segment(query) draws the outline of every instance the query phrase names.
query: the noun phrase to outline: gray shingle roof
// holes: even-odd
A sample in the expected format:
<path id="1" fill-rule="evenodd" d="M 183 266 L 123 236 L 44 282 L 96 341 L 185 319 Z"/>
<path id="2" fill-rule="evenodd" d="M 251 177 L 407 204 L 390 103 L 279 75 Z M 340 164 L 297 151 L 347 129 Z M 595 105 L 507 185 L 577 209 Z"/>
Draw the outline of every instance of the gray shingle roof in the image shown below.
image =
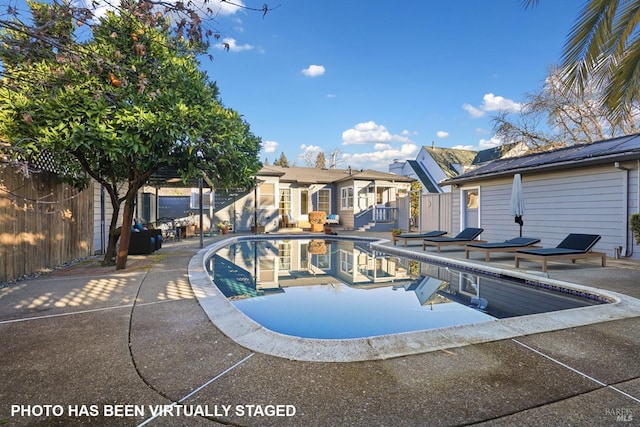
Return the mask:
<path id="1" fill-rule="evenodd" d="M 640 159 L 640 133 L 601 141 L 588 144 L 579 144 L 550 151 L 535 153 L 517 157 L 495 160 L 482 165 L 470 171 L 445 180 L 439 184 L 443 185 L 458 184 L 475 181 L 489 177 L 497 177 L 526 172 L 539 172 L 551 170 L 563 170 L 577 168 L 586 166 L 610 163 L 617 161 L 635 160 Z"/>
<path id="2" fill-rule="evenodd" d="M 455 165 L 470 166 L 477 153 L 476 151 L 449 148 L 435 147 L 424 147 L 441 169 L 447 177 L 451 178 L 457 176 L 460 172 L 453 166 Z"/>
<path id="3" fill-rule="evenodd" d="M 306 184 L 328 184 L 352 179 L 367 180 L 383 180 L 401 182 L 410 182 L 414 179 L 385 172 L 370 170 L 359 171 L 354 169 L 326 169 L 302 167 L 294 167 L 264 166 L 257 175 L 280 176 L 280 182 L 294 182 Z"/>

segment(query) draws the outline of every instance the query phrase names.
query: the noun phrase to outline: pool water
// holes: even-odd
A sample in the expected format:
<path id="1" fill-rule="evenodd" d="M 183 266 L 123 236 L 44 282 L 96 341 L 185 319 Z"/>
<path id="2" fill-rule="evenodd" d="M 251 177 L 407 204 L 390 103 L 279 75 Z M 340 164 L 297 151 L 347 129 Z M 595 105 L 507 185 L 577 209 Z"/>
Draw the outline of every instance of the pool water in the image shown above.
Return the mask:
<path id="1" fill-rule="evenodd" d="M 272 331 L 303 338 L 342 339 L 368 337 L 478 323 L 496 319 L 582 307 L 600 303 L 592 299 L 551 291 L 517 281 L 396 256 L 372 250 L 367 243 L 341 240 L 307 239 L 286 240 L 262 240 L 237 242 L 218 250 L 206 262 L 212 280 L 233 305 L 247 316 Z"/>

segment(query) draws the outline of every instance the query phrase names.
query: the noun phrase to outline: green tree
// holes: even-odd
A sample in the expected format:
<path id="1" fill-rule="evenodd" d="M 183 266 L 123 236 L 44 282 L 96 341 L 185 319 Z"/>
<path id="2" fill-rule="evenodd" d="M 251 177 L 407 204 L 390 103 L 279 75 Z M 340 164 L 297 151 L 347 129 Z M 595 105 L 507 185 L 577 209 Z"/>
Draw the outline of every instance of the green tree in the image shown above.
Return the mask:
<path id="1" fill-rule="evenodd" d="M 281 154 L 278 160 L 274 161 L 273 165 L 275 166 L 286 167 L 290 167 L 289 162 L 284 153 L 285 152 L 281 152 Z"/>
<path id="2" fill-rule="evenodd" d="M 412 181 L 410 189 L 410 217 L 414 225 L 419 224 L 420 208 L 420 203 L 422 184 L 418 181 Z"/>
<path id="3" fill-rule="evenodd" d="M 602 99 L 613 120 L 628 120 L 629 116 L 636 115 L 640 99 L 640 30 L 638 26 L 640 22 L 640 0 L 589 0 L 583 7 L 575 24 L 571 30 L 564 48 L 561 67 L 566 74 L 568 83 L 580 91 L 596 86 L 596 91 L 601 91 L 603 95 Z M 528 7 L 537 4 L 540 0 L 524 0 L 524 5 Z"/>
<path id="4" fill-rule="evenodd" d="M 198 68 L 194 55 L 194 44 L 172 33 L 163 16 L 144 7 L 145 3 L 122 3 L 122 8 L 108 13 L 91 27 L 92 37 L 80 43 L 73 37 L 78 24 L 73 16 L 63 14 L 65 5 L 31 2 L 33 21 L 31 26 L 16 22 L 15 27 L 4 31 L 0 39 L 0 54 L 5 70 L 0 89 L 0 133 L 9 140 L 10 152 L 6 156 L 36 159 L 44 153 L 53 153 L 62 178 L 79 187 L 87 183 L 87 174 L 106 187 L 114 210 L 104 264 L 113 263 L 118 237 L 120 241 L 116 262 L 117 269 L 125 268 L 136 193 L 157 170 L 166 166 L 176 168 L 184 179 L 201 175 L 203 170 L 220 187 L 249 185 L 260 164 L 257 158 L 260 142 L 237 112 L 224 107 L 218 99 L 218 89 Z M 47 42 L 37 43 L 25 52 L 25 42 L 38 29 L 45 34 L 39 37 Z M 116 224 L 122 204 L 122 229 L 117 229 Z M 52 17 L 57 17 L 54 25 L 45 25 Z"/>

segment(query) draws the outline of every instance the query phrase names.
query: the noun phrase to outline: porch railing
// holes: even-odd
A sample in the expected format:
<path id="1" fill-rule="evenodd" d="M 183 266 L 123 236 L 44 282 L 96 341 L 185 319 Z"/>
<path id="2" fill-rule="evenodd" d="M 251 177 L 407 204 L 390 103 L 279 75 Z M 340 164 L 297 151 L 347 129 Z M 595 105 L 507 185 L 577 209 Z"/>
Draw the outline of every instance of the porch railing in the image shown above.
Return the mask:
<path id="1" fill-rule="evenodd" d="M 397 212 L 397 208 L 393 207 L 371 207 L 355 214 L 355 227 L 356 229 L 370 223 L 381 224 L 395 224 Z"/>

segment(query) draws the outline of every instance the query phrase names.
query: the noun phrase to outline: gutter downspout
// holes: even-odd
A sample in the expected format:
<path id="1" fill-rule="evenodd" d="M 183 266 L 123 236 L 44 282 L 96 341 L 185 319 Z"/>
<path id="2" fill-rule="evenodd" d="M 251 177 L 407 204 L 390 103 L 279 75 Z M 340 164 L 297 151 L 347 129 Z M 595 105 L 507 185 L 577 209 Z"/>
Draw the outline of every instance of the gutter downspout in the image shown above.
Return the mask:
<path id="1" fill-rule="evenodd" d="M 623 192 L 624 196 L 623 201 L 623 217 L 625 220 L 623 225 L 624 229 L 624 245 L 620 254 L 624 257 L 628 257 L 631 255 L 628 250 L 629 234 L 630 229 L 629 224 L 629 199 L 628 182 L 629 172 L 626 168 L 623 172 Z"/>

